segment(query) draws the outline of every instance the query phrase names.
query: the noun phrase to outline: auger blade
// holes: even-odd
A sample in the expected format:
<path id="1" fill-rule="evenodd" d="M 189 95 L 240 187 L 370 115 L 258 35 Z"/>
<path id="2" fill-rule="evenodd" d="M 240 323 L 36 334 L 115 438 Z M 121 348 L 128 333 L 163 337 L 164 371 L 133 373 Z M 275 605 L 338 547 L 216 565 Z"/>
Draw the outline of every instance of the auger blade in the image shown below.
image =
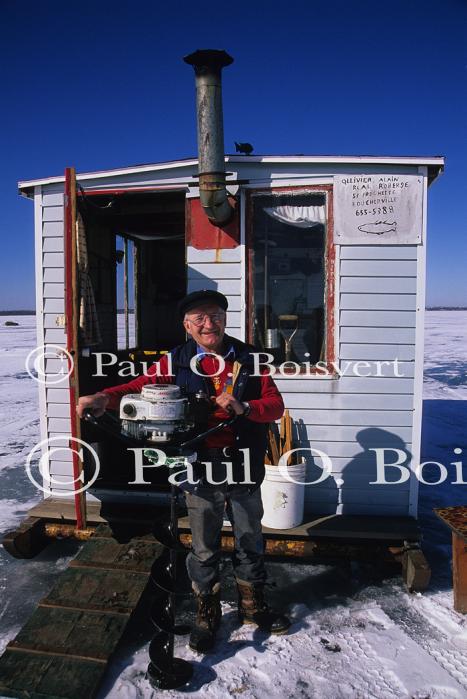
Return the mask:
<path id="1" fill-rule="evenodd" d="M 174 536 L 172 530 L 171 526 L 168 522 L 164 522 L 156 522 L 153 526 L 153 534 L 155 539 L 164 546 L 171 550 L 175 550 L 178 552 L 188 552 L 189 549 L 183 546 L 179 540 L 178 536 Z"/>
<path id="2" fill-rule="evenodd" d="M 185 635 L 191 632 L 191 626 L 186 624 L 175 624 L 174 622 L 172 609 L 169 599 L 165 606 L 161 608 L 160 601 L 156 601 L 153 605 L 150 612 L 150 617 L 153 624 L 162 631 L 176 635 Z"/>
<path id="3" fill-rule="evenodd" d="M 152 582 L 158 587 L 169 593 L 177 595 L 187 595 L 192 593 L 191 585 L 183 560 L 183 565 L 177 565 L 175 570 L 170 561 L 162 561 L 160 556 L 152 565 L 150 577 Z"/>

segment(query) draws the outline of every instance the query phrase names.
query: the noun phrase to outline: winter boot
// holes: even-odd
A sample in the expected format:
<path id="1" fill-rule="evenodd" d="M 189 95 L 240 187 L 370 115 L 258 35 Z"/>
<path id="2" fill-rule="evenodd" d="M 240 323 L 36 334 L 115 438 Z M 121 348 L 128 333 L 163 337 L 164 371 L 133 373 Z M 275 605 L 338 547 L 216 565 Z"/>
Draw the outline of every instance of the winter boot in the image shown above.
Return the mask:
<path id="1" fill-rule="evenodd" d="M 210 593 L 201 593 L 194 587 L 193 587 L 197 603 L 197 613 L 195 625 L 192 630 L 190 635 L 189 644 L 190 648 L 198 652 L 203 653 L 209 651 L 214 646 L 216 634 L 219 627 L 221 618 L 220 591 L 220 584 L 216 583 L 213 587 Z"/>
<path id="2" fill-rule="evenodd" d="M 238 609 L 239 620 L 244 624 L 249 623 L 253 623 L 257 625 L 260 630 L 275 634 L 285 634 L 289 628 L 291 624 L 290 620 L 285 616 L 272 611 L 268 606 L 264 598 L 264 583 L 251 583 L 237 579 L 237 587 L 239 596 Z"/>

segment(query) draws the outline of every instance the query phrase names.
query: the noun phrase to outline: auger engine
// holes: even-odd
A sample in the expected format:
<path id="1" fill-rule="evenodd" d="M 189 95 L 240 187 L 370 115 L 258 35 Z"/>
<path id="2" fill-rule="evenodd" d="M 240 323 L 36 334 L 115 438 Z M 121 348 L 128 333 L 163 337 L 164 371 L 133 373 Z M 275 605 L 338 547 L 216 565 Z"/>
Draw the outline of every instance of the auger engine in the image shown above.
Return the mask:
<path id="1" fill-rule="evenodd" d="M 211 409 L 209 400 L 205 394 L 201 392 L 189 398 L 183 395 L 180 387 L 172 384 L 148 385 L 143 387 L 141 394 L 128 394 L 122 398 L 120 405 L 121 432 L 139 440 L 143 440 L 156 444 L 163 444 L 185 440 L 195 427 L 202 429 L 206 427 L 208 415 Z"/>

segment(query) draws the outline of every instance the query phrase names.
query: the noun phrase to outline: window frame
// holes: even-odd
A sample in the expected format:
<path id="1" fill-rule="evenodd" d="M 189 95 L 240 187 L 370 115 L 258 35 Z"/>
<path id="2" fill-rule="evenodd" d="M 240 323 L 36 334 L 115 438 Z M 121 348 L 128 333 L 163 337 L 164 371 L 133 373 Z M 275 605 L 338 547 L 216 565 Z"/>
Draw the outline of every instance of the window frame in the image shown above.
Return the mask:
<path id="1" fill-rule="evenodd" d="M 336 246 L 334 242 L 333 199 L 333 184 L 302 184 L 300 185 L 253 188 L 246 190 L 245 242 L 247 247 L 245 256 L 246 272 L 245 304 L 246 308 L 246 341 L 253 345 L 254 337 L 253 311 L 254 307 L 254 242 L 253 219 L 253 202 L 256 195 L 263 194 L 302 193 L 325 194 L 326 204 L 325 248 L 324 261 L 324 277 L 325 281 L 324 310 L 325 355 L 319 367 L 312 365 L 308 367 L 300 366 L 300 372 L 296 372 L 292 367 L 279 370 L 279 365 L 274 365 L 275 370 L 274 375 L 284 378 L 306 376 L 318 376 L 322 378 L 326 376 L 336 377 L 336 349 L 335 345 L 336 335 L 335 323 L 336 313 L 336 295 L 335 291 L 336 271 Z"/>

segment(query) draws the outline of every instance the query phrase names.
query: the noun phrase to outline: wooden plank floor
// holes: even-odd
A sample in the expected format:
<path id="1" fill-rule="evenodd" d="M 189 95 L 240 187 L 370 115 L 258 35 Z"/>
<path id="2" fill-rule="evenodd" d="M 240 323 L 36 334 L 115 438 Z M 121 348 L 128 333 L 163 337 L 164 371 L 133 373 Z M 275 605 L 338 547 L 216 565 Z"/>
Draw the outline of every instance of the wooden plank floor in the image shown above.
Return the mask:
<path id="1" fill-rule="evenodd" d="M 308 521 L 292 529 L 282 530 L 270 529 L 263 526 L 263 532 L 266 537 L 306 539 L 315 538 L 378 539 L 389 541 L 419 541 L 421 537 L 419 525 L 415 518 L 406 516 L 375 516 L 367 515 L 363 516 L 342 514 L 338 515 L 315 516 Z M 60 499 L 47 498 L 29 511 L 28 516 L 43 517 L 52 520 L 74 520 L 74 503 Z M 108 521 L 109 516 L 99 502 L 90 501 L 88 505 L 88 521 L 90 525 Z M 134 505 L 132 507 L 138 509 L 138 517 L 150 521 L 155 518 L 160 511 L 156 506 Z M 188 518 L 179 518 L 179 527 L 182 532 L 189 531 Z M 119 505 L 122 519 L 125 519 L 125 510 Z M 232 531 L 230 527 L 224 527 L 222 531 L 226 534 Z M 115 513 L 110 509 L 112 521 L 116 519 Z"/>
<path id="2" fill-rule="evenodd" d="M 10 642 L 0 660 L 0 695 L 20 699 L 90 699 L 95 696 L 109 659 L 122 636 L 126 626 L 145 588 L 153 562 L 161 554 L 163 547 L 149 534 L 130 538 L 124 544 L 117 541 L 108 525 L 102 524 L 58 579 L 56 584 L 41 602 L 14 640 Z"/>

